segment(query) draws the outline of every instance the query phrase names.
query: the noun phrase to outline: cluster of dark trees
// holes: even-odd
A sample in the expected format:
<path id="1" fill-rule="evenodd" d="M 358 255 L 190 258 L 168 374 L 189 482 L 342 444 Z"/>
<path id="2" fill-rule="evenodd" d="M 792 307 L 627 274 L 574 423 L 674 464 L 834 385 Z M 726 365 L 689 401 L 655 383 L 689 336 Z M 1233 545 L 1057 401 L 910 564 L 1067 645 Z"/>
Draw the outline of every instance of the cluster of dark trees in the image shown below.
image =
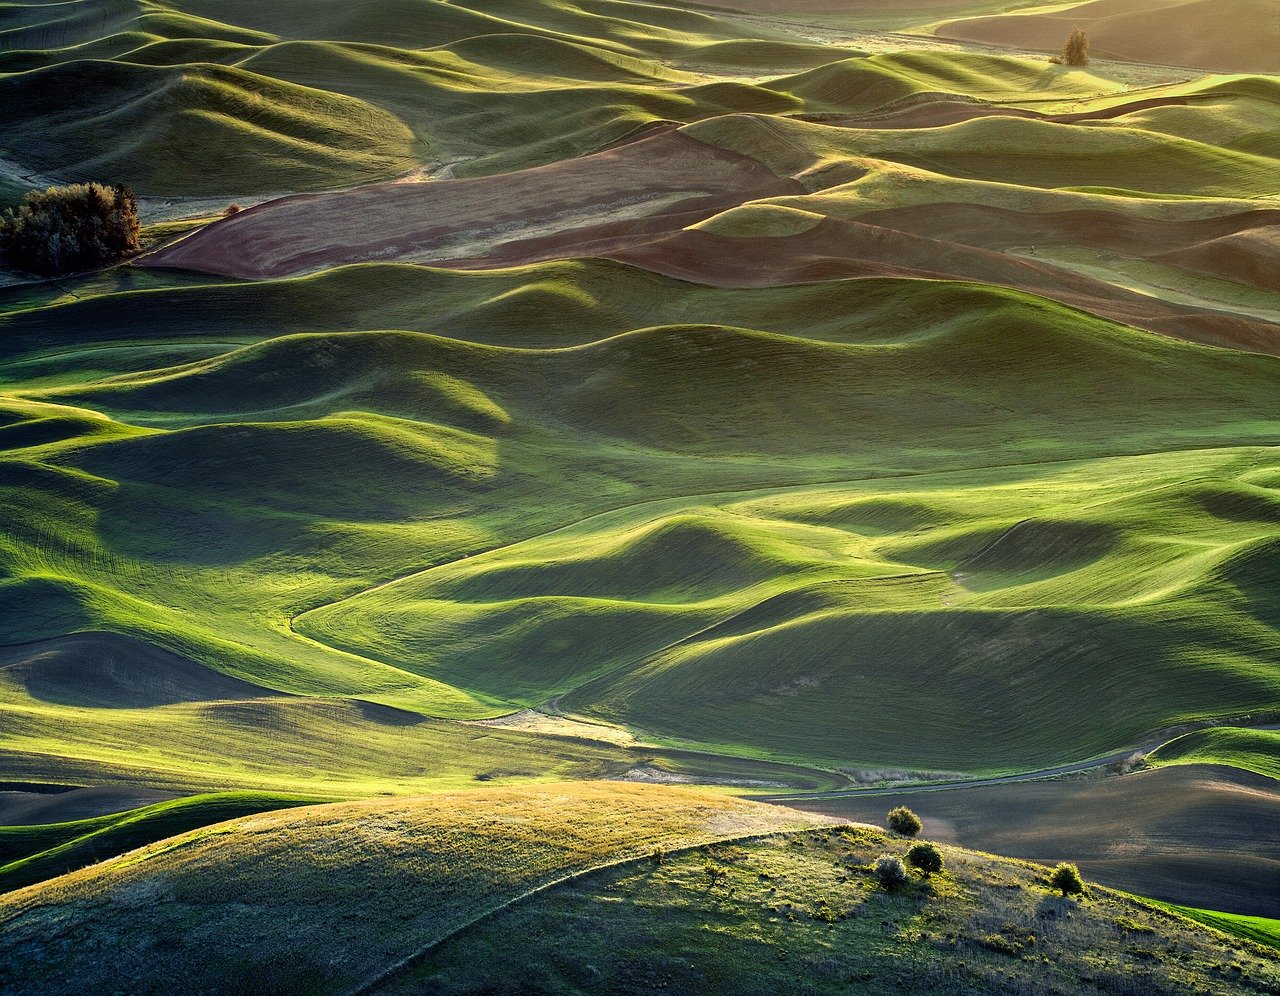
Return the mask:
<path id="1" fill-rule="evenodd" d="M 57 276 L 97 267 L 127 258 L 140 251 L 138 210 L 135 195 L 127 186 L 89 183 L 57 187 L 29 192 L 20 206 L 5 210 L 0 216 L 0 260 L 10 268 L 43 276 Z"/>
<path id="2" fill-rule="evenodd" d="M 933 843 L 915 841 L 907 851 L 905 864 L 899 857 L 884 854 L 875 863 L 873 871 L 882 888 L 892 892 L 909 884 L 908 865 L 920 872 L 925 879 L 943 870 L 943 855 Z M 1084 882 L 1076 865 L 1064 862 L 1057 865 L 1047 879 L 1048 886 L 1061 891 L 1063 897 L 1083 894 L 1085 890 Z M 913 838 L 923 829 L 922 821 L 913 811 L 903 805 L 889 811 L 886 818 L 886 827 L 898 836 Z"/>

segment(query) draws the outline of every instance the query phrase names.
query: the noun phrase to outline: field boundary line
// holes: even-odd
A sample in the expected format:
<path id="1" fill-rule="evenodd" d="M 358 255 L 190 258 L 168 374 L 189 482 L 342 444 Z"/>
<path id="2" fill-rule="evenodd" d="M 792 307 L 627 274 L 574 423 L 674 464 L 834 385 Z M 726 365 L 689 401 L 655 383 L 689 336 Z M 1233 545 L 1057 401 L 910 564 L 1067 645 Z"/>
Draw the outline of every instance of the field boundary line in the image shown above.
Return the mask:
<path id="1" fill-rule="evenodd" d="M 416 949 L 381 971 L 372 978 L 347 991 L 347 996 L 365 996 L 440 947 L 488 919 L 521 902 L 557 887 L 602 871 L 652 860 L 652 853 L 620 858 L 558 876 L 475 915 L 463 923 Z M 791 836 L 830 826 L 852 825 L 853 821 L 830 817 L 835 822 L 787 830 L 775 830 L 740 834 L 662 850 L 664 857 L 686 854 L 709 846 L 769 839 L 774 837 Z"/>

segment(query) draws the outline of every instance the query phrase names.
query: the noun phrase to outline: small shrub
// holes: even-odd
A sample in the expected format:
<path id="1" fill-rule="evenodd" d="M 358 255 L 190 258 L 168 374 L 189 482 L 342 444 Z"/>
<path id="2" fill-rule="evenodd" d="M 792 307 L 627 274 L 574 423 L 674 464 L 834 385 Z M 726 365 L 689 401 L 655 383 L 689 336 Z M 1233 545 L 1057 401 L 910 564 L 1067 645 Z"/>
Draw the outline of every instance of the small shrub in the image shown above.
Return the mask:
<path id="1" fill-rule="evenodd" d="M 1087 65 L 1089 61 L 1087 36 L 1083 29 L 1076 27 L 1072 31 L 1063 49 L 1058 64 L 1074 67 L 1081 67 Z"/>
<path id="2" fill-rule="evenodd" d="M 1015 941 L 995 933 L 981 936 L 976 940 L 980 946 L 996 953 L 1012 956 L 1021 953 L 1022 945 Z"/>
<path id="3" fill-rule="evenodd" d="M 0 217 L 0 257 L 10 267 L 44 276 L 58 276 L 122 260 L 140 251 L 140 229 L 135 196 L 128 187 L 88 183 L 28 192 L 20 207 L 7 209 Z"/>
<path id="4" fill-rule="evenodd" d="M 708 883 L 708 889 L 714 889 L 724 882 L 727 877 L 727 873 L 717 862 L 708 859 L 704 864 L 703 871 Z"/>
<path id="5" fill-rule="evenodd" d="M 833 907 L 826 899 L 820 899 L 810 915 L 815 919 L 828 924 L 833 924 L 847 917 L 849 910 Z"/>
<path id="6" fill-rule="evenodd" d="M 654 865 L 658 866 L 662 866 L 665 860 L 665 848 L 661 845 L 657 845 L 651 853 L 651 859 Z"/>
<path id="7" fill-rule="evenodd" d="M 922 823 L 918 816 L 911 810 L 903 805 L 889 811 L 886 818 L 886 825 L 891 831 L 902 836 L 913 837 L 921 831 Z"/>
<path id="8" fill-rule="evenodd" d="M 1084 883 L 1076 864 L 1063 862 L 1056 866 L 1049 878 L 1049 885 L 1053 888 L 1061 891 L 1062 896 L 1073 895 L 1081 895 L 1084 891 Z"/>
<path id="9" fill-rule="evenodd" d="M 222 212 L 222 217 L 230 217 L 241 212 L 243 207 L 236 203 L 231 203 Z"/>
<path id="10" fill-rule="evenodd" d="M 902 860 L 895 856 L 889 855 L 883 855 L 878 858 L 873 867 L 873 872 L 881 887 L 886 891 L 892 892 L 902 888 L 909 883 L 910 877 Z"/>
<path id="11" fill-rule="evenodd" d="M 923 876 L 927 879 L 934 873 L 940 872 L 943 867 L 943 858 L 939 850 L 934 844 L 926 842 L 917 842 L 911 846 L 906 855 L 906 862 L 921 872 Z"/>

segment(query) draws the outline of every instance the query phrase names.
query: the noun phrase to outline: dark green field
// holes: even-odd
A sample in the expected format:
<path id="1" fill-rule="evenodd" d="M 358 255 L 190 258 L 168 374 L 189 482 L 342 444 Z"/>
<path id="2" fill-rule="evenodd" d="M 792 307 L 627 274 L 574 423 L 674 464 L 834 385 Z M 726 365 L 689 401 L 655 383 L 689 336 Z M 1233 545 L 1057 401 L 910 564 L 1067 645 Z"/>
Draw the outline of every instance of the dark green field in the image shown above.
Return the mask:
<path id="1" fill-rule="evenodd" d="M 0 958 L 0 992 L 176 991 L 703 992 L 1280 992 L 1273 951 L 1280 892 L 1280 83 L 1279 26 L 1264 2 L 992 3 L 981 0 L 746 0 L 725 6 L 616 0 L 167 0 L 0 4 L 0 205 L 54 183 L 128 183 L 138 195 L 142 252 L 122 263 L 41 279 L 14 261 L 0 271 L 0 825 Z M 919 811 L 951 870 L 898 895 L 876 890 L 869 863 L 906 844 L 826 820 L 878 821 L 896 800 Z M 1079 861 L 1093 892 L 1057 903 L 1026 860 Z M 1078 21 L 1094 45 L 1086 66 L 1050 61 Z M 698 882 L 708 859 L 728 867 L 728 884 Z"/>

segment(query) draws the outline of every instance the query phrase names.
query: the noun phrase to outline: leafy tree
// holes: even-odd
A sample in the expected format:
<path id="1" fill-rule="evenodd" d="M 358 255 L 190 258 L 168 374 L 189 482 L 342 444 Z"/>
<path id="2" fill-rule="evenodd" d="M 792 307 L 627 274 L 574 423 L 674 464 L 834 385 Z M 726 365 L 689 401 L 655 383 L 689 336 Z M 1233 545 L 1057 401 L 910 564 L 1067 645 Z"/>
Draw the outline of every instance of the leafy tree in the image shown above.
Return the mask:
<path id="1" fill-rule="evenodd" d="M 922 828 L 922 822 L 914 812 L 905 806 L 899 806 L 889 811 L 886 818 L 886 826 L 894 833 L 908 837 L 915 837 Z"/>
<path id="2" fill-rule="evenodd" d="M 917 842 L 911 846 L 906 855 L 906 862 L 921 872 L 926 879 L 934 873 L 940 872 L 943 867 L 943 858 L 939 850 L 934 844 L 927 842 Z"/>
<path id="3" fill-rule="evenodd" d="M 708 889 L 714 889 L 724 881 L 727 877 L 727 872 L 718 864 L 712 860 L 707 860 L 704 865 L 703 870 L 708 882 Z"/>
<path id="4" fill-rule="evenodd" d="M 133 192 L 123 184 L 112 187 L 97 183 L 88 183 L 28 192 L 20 207 L 7 209 L 0 217 L 0 258 L 11 267 L 45 276 L 57 276 L 118 261 L 140 251 L 137 203 Z"/>
<path id="5" fill-rule="evenodd" d="M 1066 898 L 1067 894 L 1078 895 L 1084 893 L 1084 882 L 1076 865 L 1064 862 L 1057 865 L 1049 877 L 1050 886 L 1061 891 L 1062 896 Z"/>
<path id="6" fill-rule="evenodd" d="M 885 890 L 891 892 L 902 888 L 909 883 L 910 877 L 905 866 L 900 858 L 890 855 L 883 855 L 878 858 L 873 867 L 873 872 L 881 887 Z"/>
<path id="7" fill-rule="evenodd" d="M 1059 60 L 1061 64 L 1074 67 L 1081 67 L 1087 65 L 1089 61 L 1088 50 L 1088 40 L 1085 31 L 1076 26 L 1072 31 L 1063 49 Z"/>

